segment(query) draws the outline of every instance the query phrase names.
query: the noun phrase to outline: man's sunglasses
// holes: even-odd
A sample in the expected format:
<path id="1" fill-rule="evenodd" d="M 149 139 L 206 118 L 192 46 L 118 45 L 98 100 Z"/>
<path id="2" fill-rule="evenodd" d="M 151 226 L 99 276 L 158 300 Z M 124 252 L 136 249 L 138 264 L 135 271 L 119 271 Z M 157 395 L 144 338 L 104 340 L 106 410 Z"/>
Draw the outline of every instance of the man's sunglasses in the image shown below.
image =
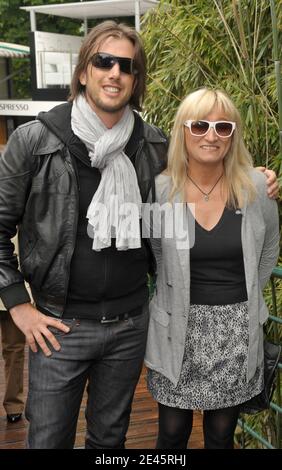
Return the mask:
<path id="1" fill-rule="evenodd" d="M 101 69 L 111 69 L 117 62 L 119 65 L 120 71 L 127 74 L 137 74 L 137 69 L 136 71 L 134 59 L 122 57 L 115 56 L 110 54 L 101 52 L 96 52 L 90 59 L 91 64 L 95 67 Z"/>
<path id="2" fill-rule="evenodd" d="M 222 138 L 226 138 L 230 137 L 233 133 L 236 127 L 236 123 L 231 121 L 210 121 L 202 120 L 196 121 L 192 120 L 188 120 L 184 122 L 185 126 L 189 128 L 192 135 L 195 136 L 205 136 L 209 131 L 212 127 L 214 129 L 217 136 Z"/>

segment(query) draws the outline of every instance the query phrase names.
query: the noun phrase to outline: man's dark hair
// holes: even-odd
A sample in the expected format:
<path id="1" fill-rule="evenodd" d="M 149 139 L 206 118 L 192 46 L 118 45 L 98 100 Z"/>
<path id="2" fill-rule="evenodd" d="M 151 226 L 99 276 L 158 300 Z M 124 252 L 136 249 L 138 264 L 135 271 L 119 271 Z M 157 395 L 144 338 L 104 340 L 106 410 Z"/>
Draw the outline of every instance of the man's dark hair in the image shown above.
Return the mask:
<path id="1" fill-rule="evenodd" d="M 140 37 L 134 28 L 133 28 L 121 23 L 119 24 L 114 21 L 104 21 L 92 29 L 85 38 L 80 49 L 77 65 L 74 72 L 71 83 L 69 100 L 73 101 L 79 94 L 84 93 L 85 86 L 81 84 L 79 79 L 82 73 L 86 72 L 90 59 L 94 53 L 98 50 L 100 46 L 108 37 L 112 37 L 120 39 L 128 39 L 133 45 L 135 49 L 134 62 L 135 60 L 135 68 L 137 71 L 135 78 L 136 82 L 133 93 L 129 102 L 134 109 L 141 111 L 143 99 L 144 99 L 146 82 L 146 59 L 143 45 Z"/>

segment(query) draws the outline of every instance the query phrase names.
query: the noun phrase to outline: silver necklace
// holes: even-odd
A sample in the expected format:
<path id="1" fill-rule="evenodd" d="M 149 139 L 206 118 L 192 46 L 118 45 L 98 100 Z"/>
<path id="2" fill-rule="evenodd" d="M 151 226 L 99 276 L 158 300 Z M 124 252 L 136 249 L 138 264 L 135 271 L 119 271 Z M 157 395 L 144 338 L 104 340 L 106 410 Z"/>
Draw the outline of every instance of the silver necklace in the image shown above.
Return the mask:
<path id="1" fill-rule="evenodd" d="M 188 175 L 187 176 L 188 178 L 194 185 L 204 196 L 204 200 L 207 202 L 209 201 L 209 197 L 212 192 L 222 177 L 223 175 L 223 173 L 222 173 L 213 186 L 209 192 L 204 192 L 192 178 Z"/>

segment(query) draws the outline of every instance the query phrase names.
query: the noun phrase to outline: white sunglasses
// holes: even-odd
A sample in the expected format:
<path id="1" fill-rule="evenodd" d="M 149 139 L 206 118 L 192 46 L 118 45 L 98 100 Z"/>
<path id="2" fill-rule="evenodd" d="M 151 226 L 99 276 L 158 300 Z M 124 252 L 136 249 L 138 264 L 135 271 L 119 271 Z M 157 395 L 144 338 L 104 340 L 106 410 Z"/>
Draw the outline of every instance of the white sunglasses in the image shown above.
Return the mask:
<path id="1" fill-rule="evenodd" d="M 208 133 L 211 128 L 215 130 L 216 135 L 221 138 L 226 138 L 230 137 L 233 133 L 236 127 L 236 123 L 231 121 L 214 121 L 200 120 L 196 121 L 192 120 L 188 120 L 184 122 L 184 126 L 188 127 L 192 135 L 197 137 L 204 136 Z"/>

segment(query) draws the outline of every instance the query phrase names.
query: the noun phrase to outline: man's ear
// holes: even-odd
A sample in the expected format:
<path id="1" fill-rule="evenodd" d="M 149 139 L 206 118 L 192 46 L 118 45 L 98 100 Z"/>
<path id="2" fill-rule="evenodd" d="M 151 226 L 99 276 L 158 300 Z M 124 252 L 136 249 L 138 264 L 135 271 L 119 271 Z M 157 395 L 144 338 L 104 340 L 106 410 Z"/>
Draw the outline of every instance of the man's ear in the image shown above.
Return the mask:
<path id="1" fill-rule="evenodd" d="M 85 86 L 86 84 L 86 72 L 82 72 L 79 77 L 79 82 L 80 80 L 81 85 Z"/>

